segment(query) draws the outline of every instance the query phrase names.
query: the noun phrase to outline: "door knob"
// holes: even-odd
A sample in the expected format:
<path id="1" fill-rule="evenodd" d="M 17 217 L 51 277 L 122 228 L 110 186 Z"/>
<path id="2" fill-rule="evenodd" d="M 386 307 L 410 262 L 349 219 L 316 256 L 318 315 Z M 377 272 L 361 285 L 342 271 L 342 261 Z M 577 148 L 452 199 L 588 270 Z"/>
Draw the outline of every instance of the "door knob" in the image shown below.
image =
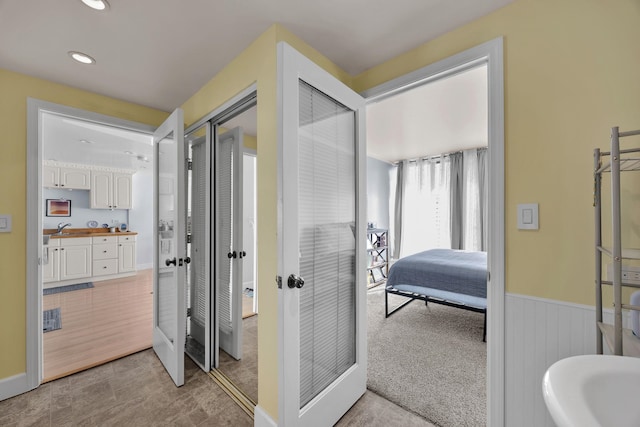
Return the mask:
<path id="1" fill-rule="evenodd" d="M 191 260 L 191 258 L 190 257 L 186 257 L 185 259 L 184 257 L 184 263 L 186 264 L 190 264 Z"/>
<path id="2" fill-rule="evenodd" d="M 228 258 L 236 258 L 237 256 L 237 252 L 235 251 L 231 252 L 228 253 Z"/>
<path id="3" fill-rule="evenodd" d="M 303 278 L 294 274 L 291 274 L 288 278 L 288 279 L 287 283 L 289 288 L 302 288 L 304 284 L 305 283 Z"/>
<path id="4" fill-rule="evenodd" d="M 240 251 L 239 254 L 239 258 L 247 257 L 246 256 L 246 252 L 244 251 Z"/>
<path id="5" fill-rule="evenodd" d="M 177 261 L 175 257 L 171 260 L 172 259 L 167 259 L 165 260 L 165 264 L 166 266 L 170 266 L 172 263 L 175 267 Z"/>

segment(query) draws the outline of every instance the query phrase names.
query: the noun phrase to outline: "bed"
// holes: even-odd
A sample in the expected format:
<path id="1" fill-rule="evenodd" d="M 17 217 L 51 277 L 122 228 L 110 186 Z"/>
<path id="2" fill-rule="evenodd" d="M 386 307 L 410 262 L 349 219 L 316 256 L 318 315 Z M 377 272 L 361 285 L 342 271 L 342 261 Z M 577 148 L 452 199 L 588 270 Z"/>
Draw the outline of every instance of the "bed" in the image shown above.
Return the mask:
<path id="1" fill-rule="evenodd" d="M 476 312 L 484 313 L 484 324 L 483 341 L 486 340 L 487 280 L 487 252 L 479 252 L 445 249 L 432 249 L 403 258 L 395 262 L 390 269 L 385 290 L 385 316 L 388 317 L 415 300 L 422 300 L 427 304 L 431 302 L 459 308 Z M 388 294 L 398 295 L 410 299 L 389 312 Z"/>

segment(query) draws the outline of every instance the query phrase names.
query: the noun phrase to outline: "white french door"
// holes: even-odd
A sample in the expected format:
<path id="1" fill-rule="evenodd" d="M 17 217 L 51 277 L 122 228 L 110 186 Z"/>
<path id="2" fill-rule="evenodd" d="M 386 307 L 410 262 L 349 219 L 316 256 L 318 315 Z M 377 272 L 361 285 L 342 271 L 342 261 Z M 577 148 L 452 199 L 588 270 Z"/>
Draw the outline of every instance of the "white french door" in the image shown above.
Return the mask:
<path id="1" fill-rule="evenodd" d="M 285 43 L 278 44 L 280 118 L 279 198 L 280 202 L 278 240 L 280 254 L 278 272 L 281 282 L 279 293 L 279 353 L 280 357 L 279 426 L 332 426 L 364 394 L 366 387 L 367 354 L 366 349 L 365 211 L 365 189 L 364 100 L 359 96 Z"/>
<path id="2" fill-rule="evenodd" d="M 219 362 L 219 350 L 221 349 L 237 360 L 242 359 L 242 310 L 243 260 L 247 250 L 243 246 L 243 133 L 239 126 L 218 137 L 216 145 L 216 261 L 216 309 L 218 324 L 218 344 L 216 348 L 215 368 Z"/>
<path id="3" fill-rule="evenodd" d="M 154 247 L 155 253 L 154 262 L 153 323 L 153 349 L 177 386 L 184 385 L 184 359 L 186 316 L 185 291 L 186 273 L 185 263 L 190 261 L 186 254 L 186 234 L 185 230 L 186 202 L 185 162 L 183 113 L 181 109 L 176 109 L 170 116 L 156 131 L 153 136 L 154 152 L 154 194 L 155 198 L 154 219 Z"/>

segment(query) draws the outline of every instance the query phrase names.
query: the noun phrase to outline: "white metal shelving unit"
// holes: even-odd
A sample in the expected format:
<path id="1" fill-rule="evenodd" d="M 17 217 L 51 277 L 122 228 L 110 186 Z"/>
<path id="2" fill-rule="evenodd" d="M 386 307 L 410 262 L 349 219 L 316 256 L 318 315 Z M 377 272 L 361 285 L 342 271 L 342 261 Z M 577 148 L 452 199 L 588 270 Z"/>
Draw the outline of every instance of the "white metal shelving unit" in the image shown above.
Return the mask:
<path id="1" fill-rule="evenodd" d="M 598 149 L 594 149 L 594 198 L 595 222 L 596 310 L 597 332 L 597 354 L 603 354 L 603 344 L 605 340 L 613 354 L 640 357 L 640 339 L 633 334 L 631 330 L 623 328 L 622 319 L 622 310 L 640 310 L 640 306 L 622 303 L 622 287 L 640 288 L 640 285 L 622 282 L 622 259 L 629 259 L 640 260 L 640 249 L 623 249 L 621 239 L 621 221 L 620 178 L 621 172 L 632 171 L 640 171 L 640 148 L 620 150 L 620 138 L 640 135 L 640 130 L 621 132 L 614 126 L 611 130 L 611 152 L 603 152 Z M 602 177 L 604 173 L 611 173 L 612 247 L 603 247 L 602 240 L 601 191 Z M 613 287 L 614 305 L 614 325 L 603 323 L 602 291 L 602 285 Z M 604 255 L 611 257 L 613 264 L 613 280 L 603 280 L 602 261 Z"/>

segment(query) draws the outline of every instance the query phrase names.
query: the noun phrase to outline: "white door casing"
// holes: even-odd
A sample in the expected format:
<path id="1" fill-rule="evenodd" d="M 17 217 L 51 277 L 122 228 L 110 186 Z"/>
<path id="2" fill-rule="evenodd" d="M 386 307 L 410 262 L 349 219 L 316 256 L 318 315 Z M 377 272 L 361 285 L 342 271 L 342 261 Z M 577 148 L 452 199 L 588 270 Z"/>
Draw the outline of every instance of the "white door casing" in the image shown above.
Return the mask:
<path id="1" fill-rule="evenodd" d="M 184 362 L 186 311 L 185 296 L 186 268 L 184 262 L 186 255 L 186 193 L 183 113 L 181 109 L 176 109 L 162 125 L 153 133 L 154 155 L 154 194 L 155 198 L 154 219 L 155 230 L 154 237 L 154 256 L 153 313 L 153 348 L 176 385 L 181 387 L 184 383 Z M 168 256 L 160 249 L 160 239 L 166 240 L 169 231 L 171 246 L 176 249 Z M 171 185 L 165 185 L 161 195 L 159 184 L 161 175 L 164 180 L 171 180 Z"/>
<path id="2" fill-rule="evenodd" d="M 365 235 L 365 190 L 364 99 L 282 41 L 278 46 L 279 147 L 278 204 L 278 272 L 281 282 L 279 293 L 278 327 L 279 333 L 279 426 L 331 426 L 365 393 L 367 360 L 366 347 L 366 290 L 364 249 Z M 290 288 L 288 282 L 289 275 L 299 275 L 303 258 L 308 271 L 309 261 L 306 253 L 301 252 L 300 236 L 316 234 L 316 239 L 323 239 L 323 227 L 341 240 L 350 240 L 352 247 L 348 263 L 353 262 L 349 288 L 353 296 L 353 335 L 351 340 L 353 359 L 350 366 L 334 373 L 337 377 L 308 396 L 301 397 L 302 363 L 314 365 L 314 370 L 326 369 L 302 357 L 301 319 L 308 317 L 301 306 L 301 292 L 315 292 L 316 282 L 303 284 L 311 289 L 298 289 L 293 277 Z M 300 136 L 300 90 L 301 81 L 350 112 L 352 129 L 351 166 L 346 167 L 352 175 L 353 186 L 346 197 L 353 210 L 351 227 L 348 223 L 323 224 L 313 230 L 299 231 L 300 217 L 299 208 L 304 207 L 303 194 L 300 194 L 299 146 Z M 340 255 L 334 264 L 317 265 L 318 269 L 341 269 Z M 305 165 L 315 166 L 316 162 L 307 158 Z M 311 338 L 305 335 L 305 342 L 316 340 L 313 332 Z M 337 344 L 337 351 L 345 348 L 341 342 Z M 339 244 L 335 239 L 333 243 L 336 252 Z M 330 249 L 327 257 L 334 259 Z M 335 304 L 341 303 L 338 295 Z"/>
<path id="3" fill-rule="evenodd" d="M 243 135 L 242 128 L 236 127 L 218 137 L 216 145 L 216 220 L 217 232 L 216 281 L 218 325 L 218 336 L 219 344 L 215 351 L 223 350 L 238 361 L 242 358 L 242 311 L 243 261 L 246 250 L 243 246 L 243 169 Z M 217 353 L 215 360 L 216 365 L 220 360 Z"/>

